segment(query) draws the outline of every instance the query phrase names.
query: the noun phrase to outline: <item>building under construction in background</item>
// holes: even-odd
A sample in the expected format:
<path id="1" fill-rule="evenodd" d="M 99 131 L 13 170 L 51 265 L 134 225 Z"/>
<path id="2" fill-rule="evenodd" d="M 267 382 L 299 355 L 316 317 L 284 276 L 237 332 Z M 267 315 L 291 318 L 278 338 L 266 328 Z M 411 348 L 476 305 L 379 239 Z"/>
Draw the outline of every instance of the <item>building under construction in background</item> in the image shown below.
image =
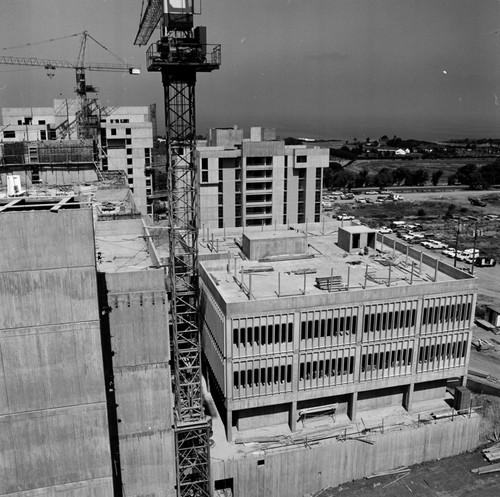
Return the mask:
<path id="1" fill-rule="evenodd" d="M 52 108 L 2 108 L 2 126 L 0 146 L 0 184 L 5 186 L 9 175 L 17 177 L 18 189 L 30 195 L 41 195 L 45 187 L 65 187 L 102 180 L 108 171 L 122 171 L 125 182 L 134 194 L 139 211 L 144 214 L 152 214 L 152 204 L 147 198 L 152 192 L 152 179 L 150 175 L 154 140 L 153 131 L 156 127 L 155 106 L 133 107 L 96 107 L 92 121 L 93 131 L 90 138 L 84 139 L 78 137 L 78 104 L 77 100 L 56 99 Z"/>

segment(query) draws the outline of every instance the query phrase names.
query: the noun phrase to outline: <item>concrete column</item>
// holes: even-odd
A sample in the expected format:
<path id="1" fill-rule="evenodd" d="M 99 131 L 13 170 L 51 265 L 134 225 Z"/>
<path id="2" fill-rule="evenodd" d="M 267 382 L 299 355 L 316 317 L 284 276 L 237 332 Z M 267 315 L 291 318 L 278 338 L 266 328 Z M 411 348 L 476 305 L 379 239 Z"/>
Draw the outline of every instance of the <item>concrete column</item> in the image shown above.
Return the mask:
<path id="1" fill-rule="evenodd" d="M 412 407 L 414 388 L 414 383 L 410 383 L 406 388 L 403 399 L 403 407 L 408 411 L 410 411 Z"/>
<path id="2" fill-rule="evenodd" d="M 291 431 L 294 432 L 297 430 L 297 402 L 293 400 L 290 404 L 289 411 L 289 426 Z"/>
<path id="3" fill-rule="evenodd" d="M 228 409 L 226 412 L 226 425 L 227 439 L 230 443 L 232 440 L 232 411 Z"/>
<path id="4" fill-rule="evenodd" d="M 357 404 L 358 392 L 356 391 L 351 394 L 348 403 L 348 413 L 347 413 L 351 421 L 354 422 L 356 421 L 357 409 Z"/>

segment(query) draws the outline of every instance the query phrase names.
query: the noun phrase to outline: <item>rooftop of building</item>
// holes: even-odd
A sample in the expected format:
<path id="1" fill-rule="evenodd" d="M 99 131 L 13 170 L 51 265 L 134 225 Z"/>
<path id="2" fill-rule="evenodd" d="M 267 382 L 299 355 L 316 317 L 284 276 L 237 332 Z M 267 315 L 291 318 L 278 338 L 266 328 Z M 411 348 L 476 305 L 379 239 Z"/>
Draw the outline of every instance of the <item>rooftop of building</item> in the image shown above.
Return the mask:
<path id="1" fill-rule="evenodd" d="M 97 269 L 101 272 L 109 273 L 139 271 L 146 270 L 153 266 L 145 239 L 143 223 L 141 219 L 117 219 L 108 221 L 97 221 L 95 224 L 95 241 L 96 247 Z"/>
<path id="2" fill-rule="evenodd" d="M 380 289 L 466 280 L 476 282 L 471 275 L 436 255 L 431 255 L 414 246 L 408 245 L 397 240 L 393 248 L 393 238 L 376 239 L 375 248 L 355 250 L 349 253 L 338 246 L 338 232 L 341 222 L 331 221 L 325 224 L 298 225 L 293 233 L 285 226 L 267 227 L 265 231 L 237 230 L 215 230 L 203 232 L 200 237 L 200 260 L 203 268 L 223 301 L 229 304 L 256 300 L 260 301 L 292 296 L 319 295 L 335 291 L 348 291 Z M 284 237 L 303 237 L 306 249 L 303 253 L 272 255 L 252 261 L 242 253 L 245 235 L 251 240 L 270 240 L 271 244 Z M 344 229 L 353 232 L 374 232 L 368 228 L 344 221 Z"/>

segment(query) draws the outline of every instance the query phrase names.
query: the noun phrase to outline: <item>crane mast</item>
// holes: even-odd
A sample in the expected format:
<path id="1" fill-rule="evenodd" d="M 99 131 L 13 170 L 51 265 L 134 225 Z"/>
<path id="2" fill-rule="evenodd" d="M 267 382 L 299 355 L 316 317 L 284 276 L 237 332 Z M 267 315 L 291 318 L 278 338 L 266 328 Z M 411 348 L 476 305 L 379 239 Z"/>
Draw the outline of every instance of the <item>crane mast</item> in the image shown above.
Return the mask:
<path id="1" fill-rule="evenodd" d="M 201 353 L 199 307 L 198 258 L 198 239 L 199 221 L 198 198 L 198 177 L 195 162 L 196 133 L 195 110 L 195 94 L 196 76 L 198 72 L 210 72 L 220 66 L 220 45 L 206 45 L 206 31 L 204 27 L 194 27 L 193 18 L 195 13 L 192 0 L 149 0 L 135 42 L 139 45 L 146 44 L 159 21 L 161 30 L 161 39 L 147 49 L 147 70 L 161 72 L 164 91 L 167 150 L 167 187 L 166 198 L 168 206 L 169 234 L 169 254 L 168 279 L 172 328 L 172 368 L 175 403 L 174 407 L 177 478 L 177 493 L 180 497 L 189 496 L 211 496 L 209 441 L 211 428 L 204 413 L 201 384 Z"/>

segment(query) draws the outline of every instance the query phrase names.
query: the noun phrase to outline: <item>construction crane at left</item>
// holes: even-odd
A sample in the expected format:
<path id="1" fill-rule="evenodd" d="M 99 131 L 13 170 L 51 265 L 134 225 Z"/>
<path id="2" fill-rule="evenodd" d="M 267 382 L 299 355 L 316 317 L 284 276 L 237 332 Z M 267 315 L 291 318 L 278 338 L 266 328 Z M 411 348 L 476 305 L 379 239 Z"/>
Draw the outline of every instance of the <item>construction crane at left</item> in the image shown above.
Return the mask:
<path id="1" fill-rule="evenodd" d="M 0 64 L 45 67 L 48 77 L 53 77 L 56 69 L 73 69 L 76 73 L 76 85 L 75 90 L 78 102 L 77 107 L 76 123 L 77 135 L 79 139 L 91 139 L 95 137 L 99 120 L 99 109 L 97 98 L 89 98 L 90 93 L 97 94 L 100 89 L 86 82 L 86 71 L 98 71 L 128 73 L 134 75 L 140 74 L 140 68 L 128 64 L 113 53 L 84 30 L 83 34 L 79 33 L 60 38 L 58 40 L 77 36 L 81 36 L 79 52 L 76 62 L 28 57 L 10 56 L 0 56 Z M 88 63 L 87 58 L 87 46 L 89 38 L 119 61 L 119 63 Z M 67 123 L 68 128 L 71 123 Z"/>

